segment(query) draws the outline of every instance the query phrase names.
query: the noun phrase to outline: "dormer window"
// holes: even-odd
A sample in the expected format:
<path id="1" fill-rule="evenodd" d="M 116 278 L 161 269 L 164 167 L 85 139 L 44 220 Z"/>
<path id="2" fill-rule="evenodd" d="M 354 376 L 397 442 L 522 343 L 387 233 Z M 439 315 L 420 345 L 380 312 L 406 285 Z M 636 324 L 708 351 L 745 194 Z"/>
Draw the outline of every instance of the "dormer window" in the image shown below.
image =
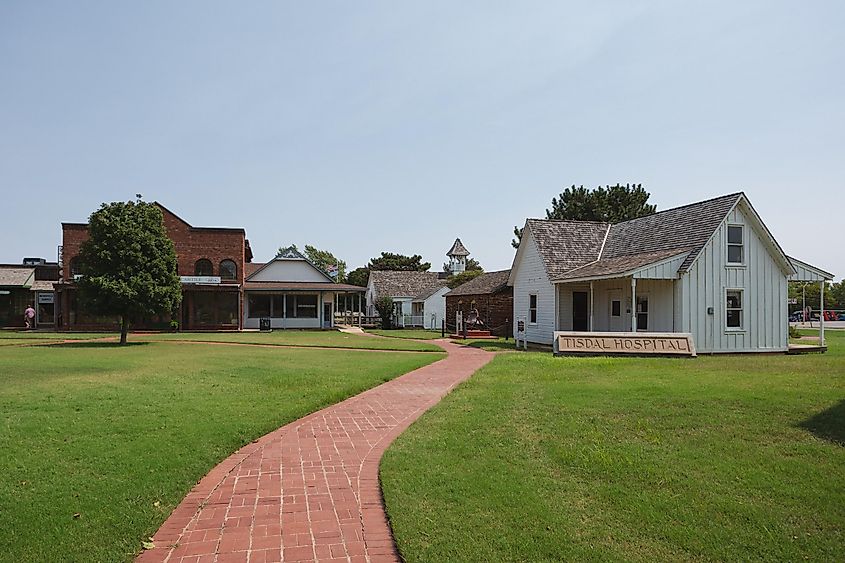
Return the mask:
<path id="1" fill-rule="evenodd" d="M 211 261 L 207 259 L 201 259 L 196 262 L 195 267 L 195 276 L 213 276 L 213 267 Z"/>
<path id="2" fill-rule="evenodd" d="M 744 264 L 744 229 L 742 225 L 728 225 L 727 264 Z"/>

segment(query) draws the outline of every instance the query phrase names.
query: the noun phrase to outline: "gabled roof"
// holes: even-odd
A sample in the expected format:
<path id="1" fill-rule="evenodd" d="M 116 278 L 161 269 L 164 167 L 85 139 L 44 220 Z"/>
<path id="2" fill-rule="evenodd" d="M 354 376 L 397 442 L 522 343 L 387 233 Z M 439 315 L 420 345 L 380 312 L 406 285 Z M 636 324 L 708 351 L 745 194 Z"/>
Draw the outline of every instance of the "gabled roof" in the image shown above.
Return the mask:
<path id="1" fill-rule="evenodd" d="M 663 211 L 644 217 L 615 224 L 581 221 L 527 219 L 526 227 L 535 241 L 550 280 L 557 281 L 616 275 L 630 275 L 632 271 L 686 254 L 676 270 L 681 273 L 689 269 L 730 212 L 738 205 L 752 221 L 752 225 L 776 260 L 787 274 L 794 273 L 793 266 L 743 192 L 739 192 Z M 514 261 L 516 265 L 522 251 L 520 247 Z"/>
<path id="2" fill-rule="evenodd" d="M 35 271 L 34 267 L 26 267 L 4 267 L 0 268 L 0 287 L 6 287 L 29 288 L 34 281 L 34 277 Z"/>
<path id="3" fill-rule="evenodd" d="M 435 285 L 423 291 L 415 297 L 413 299 L 414 302 L 420 302 L 424 301 L 432 296 L 442 289 L 447 287 L 446 280 L 441 280 L 442 283 L 438 285 Z"/>
<path id="4" fill-rule="evenodd" d="M 511 270 L 510 269 L 500 271 L 486 272 L 467 282 L 451 290 L 446 296 L 478 295 L 495 293 L 507 287 L 508 280 Z"/>
<path id="5" fill-rule="evenodd" d="M 392 297 L 400 297 L 413 298 L 432 288 L 440 288 L 445 284 L 445 280 L 441 279 L 437 272 L 402 271 L 374 270 L 370 272 L 369 281 L 378 296 L 385 295 Z"/>
<path id="6" fill-rule="evenodd" d="M 689 254 L 678 271 L 686 271 L 730 211 L 745 194 L 739 192 L 707 200 L 666 210 L 647 216 L 612 225 L 606 243 L 602 258 L 610 258 L 634 254 L 677 249 L 689 249 Z"/>
<path id="7" fill-rule="evenodd" d="M 260 269 L 265 266 L 265 263 L 245 263 L 244 265 L 245 273 L 245 278 L 249 278 L 256 272 Z"/>
<path id="8" fill-rule="evenodd" d="M 469 251 L 465 247 L 459 238 L 456 239 L 451 248 L 446 254 L 448 257 L 455 256 L 469 256 Z"/>
<path id="9" fill-rule="evenodd" d="M 787 278 L 791 281 L 831 281 L 835 276 L 831 273 L 802 261 L 796 258 L 787 256 L 796 272 Z"/>
<path id="10" fill-rule="evenodd" d="M 585 278 L 594 278 L 628 276 L 645 267 L 666 261 L 674 257 L 679 257 L 678 261 L 672 265 L 675 271 L 680 262 L 680 257 L 686 257 L 688 251 L 684 250 L 672 249 L 668 250 L 658 251 L 602 259 L 582 267 L 571 270 L 554 281 L 574 280 Z"/>
<path id="11" fill-rule="evenodd" d="M 532 235 L 545 266 L 547 274 L 551 280 L 555 280 L 570 270 L 590 263 L 599 259 L 604 241 L 610 225 L 602 222 L 555 220 L 527 219 L 526 226 Z"/>
<path id="12" fill-rule="evenodd" d="M 246 273 L 245 282 L 254 276 L 275 262 L 293 260 L 304 261 L 327 280 L 327 282 L 334 283 L 335 280 L 295 248 L 292 246 L 281 250 L 274 259 L 259 265 L 256 269 L 249 268 L 250 264 L 245 264 Z"/>

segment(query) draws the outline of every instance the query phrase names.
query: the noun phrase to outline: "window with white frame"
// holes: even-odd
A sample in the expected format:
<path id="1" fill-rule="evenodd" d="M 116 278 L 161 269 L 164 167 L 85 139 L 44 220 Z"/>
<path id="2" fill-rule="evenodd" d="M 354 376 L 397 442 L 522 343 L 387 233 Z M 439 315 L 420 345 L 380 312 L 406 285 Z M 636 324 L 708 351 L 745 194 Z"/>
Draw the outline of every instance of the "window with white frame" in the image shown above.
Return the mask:
<path id="1" fill-rule="evenodd" d="M 743 304 L 744 302 L 743 289 L 726 289 L 726 328 L 729 330 L 739 330 L 743 328 Z"/>
<path id="2" fill-rule="evenodd" d="M 727 252 L 727 264 L 744 264 L 744 229 L 742 225 L 728 225 Z"/>
<path id="3" fill-rule="evenodd" d="M 537 323 L 537 308 L 538 298 L 537 294 L 529 294 L 529 321 L 532 325 Z"/>

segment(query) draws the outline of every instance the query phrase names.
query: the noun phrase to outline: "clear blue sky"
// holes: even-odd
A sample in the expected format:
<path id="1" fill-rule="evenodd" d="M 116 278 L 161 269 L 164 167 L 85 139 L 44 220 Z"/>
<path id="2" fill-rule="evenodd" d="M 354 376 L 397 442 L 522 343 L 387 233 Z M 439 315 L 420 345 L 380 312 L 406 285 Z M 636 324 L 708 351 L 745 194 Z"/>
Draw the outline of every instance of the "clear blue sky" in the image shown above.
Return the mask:
<path id="1" fill-rule="evenodd" d="M 552 197 L 571 184 L 643 183 L 660 209 L 744 189 L 786 252 L 843 276 L 845 272 L 845 3 L 840 1 L 612 2 L 95 2 L 4 2 L 0 3 L 0 185 L 4 210 L 0 228 L 0 262 L 17 262 L 24 256 L 55 257 L 62 221 L 84 221 L 100 202 L 133 198 L 135 192 L 161 202 L 197 226 L 244 226 L 259 262 L 272 257 L 278 245 L 309 243 L 333 251 L 354 268 L 383 250 L 421 254 L 439 268 L 457 235 L 488 270 L 510 267 L 512 227 L 530 216 L 542 216 Z"/>

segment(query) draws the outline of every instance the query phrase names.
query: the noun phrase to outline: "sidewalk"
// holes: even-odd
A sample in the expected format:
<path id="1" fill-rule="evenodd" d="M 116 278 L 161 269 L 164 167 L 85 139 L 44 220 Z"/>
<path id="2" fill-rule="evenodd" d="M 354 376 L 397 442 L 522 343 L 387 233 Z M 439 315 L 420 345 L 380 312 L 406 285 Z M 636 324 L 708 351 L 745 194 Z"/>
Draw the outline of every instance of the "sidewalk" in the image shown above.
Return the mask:
<path id="1" fill-rule="evenodd" d="M 154 536 L 155 548 L 140 554 L 138 563 L 167 562 L 202 563 L 302 561 L 399 562 L 383 506 L 378 477 L 379 462 L 388 445 L 428 408 L 493 358 L 494 354 L 444 341 L 436 341 L 448 352 L 448 357 L 284 426 L 248 445 L 217 465 L 186 497 Z"/>

